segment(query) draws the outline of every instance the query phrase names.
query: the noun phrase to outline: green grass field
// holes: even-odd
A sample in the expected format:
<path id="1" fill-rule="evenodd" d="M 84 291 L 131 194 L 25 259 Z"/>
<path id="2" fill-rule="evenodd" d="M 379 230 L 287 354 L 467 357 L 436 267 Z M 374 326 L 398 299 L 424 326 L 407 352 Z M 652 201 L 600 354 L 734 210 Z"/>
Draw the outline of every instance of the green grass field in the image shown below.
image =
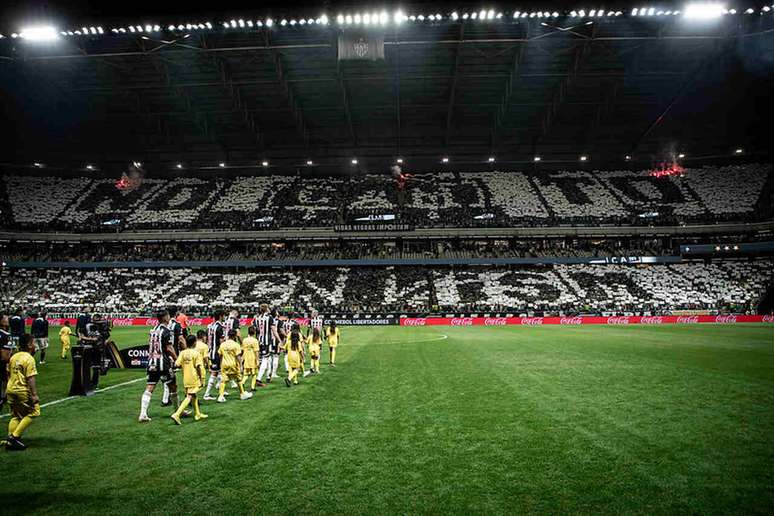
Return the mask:
<path id="1" fill-rule="evenodd" d="M 703 326 L 344 328 L 336 369 L 327 368 L 290 390 L 278 382 L 258 391 L 252 400 L 202 405 L 210 420 L 174 425 L 154 394 L 150 425 L 136 423 L 143 381 L 47 407 L 24 437 L 31 449 L 22 453 L 0 453 L 3 475 L 0 498 L 4 513 L 97 514 L 394 513 L 767 513 L 774 507 L 774 325 Z M 39 367 L 40 392 L 43 403 L 66 397 L 71 365 L 58 359 L 58 341 L 54 337 L 47 364 Z M 119 328 L 113 334 L 122 347 L 143 343 L 148 328 Z M 141 371 L 111 371 L 103 385 L 115 385 L 144 376 Z"/>

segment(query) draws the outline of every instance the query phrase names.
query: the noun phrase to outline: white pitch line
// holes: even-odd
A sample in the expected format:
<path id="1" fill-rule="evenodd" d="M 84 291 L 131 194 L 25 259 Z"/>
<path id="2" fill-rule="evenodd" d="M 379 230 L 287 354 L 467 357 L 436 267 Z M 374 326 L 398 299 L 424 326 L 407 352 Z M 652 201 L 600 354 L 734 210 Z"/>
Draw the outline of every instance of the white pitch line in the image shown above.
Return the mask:
<path id="1" fill-rule="evenodd" d="M 95 393 L 99 393 L 104 392 L 120 387 L 135 383 L 142 380 L 145 380 L 145 377 L 141 377 L 135 379 L 124 382 L 107 387 L 98 389 L 95 390 Z M 41 405 L 41 408 L 43 408 L 61 403 L 75 399 L 82 398 L 85 396 L 68 396 L 68 397 L 48 402 Z M 0 419 L 10 417 L 10 414 L 0 414 Z"/>
<path id="2" fill-rule="evenodd" d="M 438 337 L 426 339 L 412 340 L 404 341 L 406 340 L 396 341 L 392 341 L 380 342 L 383 344 L 394 344 L 403 343 L 407 344 L 414 343 L 430 342 L 443 340 L 448 339 L 448 335 L 443 334 Z"/>

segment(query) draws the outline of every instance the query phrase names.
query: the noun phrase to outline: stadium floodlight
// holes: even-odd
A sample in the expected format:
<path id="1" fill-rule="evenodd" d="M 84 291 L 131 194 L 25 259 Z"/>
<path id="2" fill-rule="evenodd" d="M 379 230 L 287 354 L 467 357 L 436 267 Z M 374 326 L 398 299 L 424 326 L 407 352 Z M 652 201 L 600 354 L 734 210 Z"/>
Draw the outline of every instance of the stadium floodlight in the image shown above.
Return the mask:
<path id="1" fill-rule="evenodd" d="M 256 20 L 256 26 L 260 28 L 261 27 L 263 27 L 264 23 L 260 20 Z"/>
<path id="2" fill-rule="evenodd" d="M 488 162 L 491 163 L 495 162 L 495 158 L 494 156 L 491 156 L 488 158 Z"/>
<path id="3" fill-rule="evenodd" d="M 263 167 L 267 167 L 269 166 L 269 162 L 267 160 L 263 160 L 261 163 L 261 164 Z"/>
<path id="4" fill-rule="evenodd" d="M 583 162 L 588 161 L 588 156 L 586 155 L 581 155 L 579 158 L 579 160 Z"/>
<path id="5" fill-rule="evenodd" d="M 353 165 L 357 165 L 358 164 L 358 160 L 356 158 L 352 158 L 351 160 L 351 164 Z"/>
<path id="6" fill-rule="evenodd" d="M 306 165 L 309 166 L 313 166 L 314 164 L 312 160 L 310 159 L 306 161 Z"/>
<path id="7" fill-rule="evenodd" d="M 490 9 L 487 13 L 487 19 L 492 20 L 490 19 L 494 19 L 495 15 L 495 11 Z"/>
<path id="8" fill-rule="evenodd" d="M 534 156 L 533 160 L 534 162 L 538 162 L 541 161 L 541 157 L 539 156 Z"/>
<path id="9" fill-rule="evenodd" d="M 183 167 L 184 166 L 180 163 L 177 163 L 176 166 L 177 169 L 182 169 Z"/>
<path id="10" fill-rule="evenodd" d="M 274 23 L 273 19 L 269 18 L 268 18 L 265 23 L 266 26 L 268 27 L 272 27 Z"/>
<path id="11" fill-rule="evenodd" d="M 396 159 L 396 163 L 399 164 L 403 164 L 404 160 L 400 157 Z"/>
<path id="12" fill-rule="evenodd" d="M 34 164 L 33 162 L 33 166 L 37 168 L 42 168 L 43 166 L 43 164 L 39 162 L 35 162 Z"/>
<path id="13" fill-rule="evenodd" d="M 297 23 L 298 22 L 294 19 L 291 19 L 289 22 L 289 23 L 291 26 L 295 26 Z"/>
<path id="14" fill-rule="evenodd" d="M 733 152 L 738 155 L 743 154 L 744 150 L 745 149 L 739 148 L 738 148 Z"/>
<path id="15" fill-rule="evenodd" d="M 594 9 L 590 10 L 589 15 L 590 17 L 594 17 L 596 15 L 596 11 L 597 10 Z"/>
<path id="16" fill-rule="evenodd" d="M 59 36 L 56 29 L 52 26 L 34 26 L 22 28 L 18 36 L 30 42 L 48 42 L 56 40 Z"/>
<path id="17" fill-rule="evenodd" d="M 323 14 L 319 19 L 318 23 L 324 25 L 328 25 L 329 21 L 329 19 L 327 15 L 325 14 Z"/>
<path id="18" fill-rule="evenodd" d="M 733 248 L 734 251 L 739 250 L 739 246 L 738 245 L 734 245 Z"/>
<path id="19" fill-rule="evenodd" d="M 769 12 L 771 9 L 771 7 L 767 6 L 763 6 L 762 9 L 763 12 Z"/>
<path id="20" fill-rule="evenodd" d="M 578 14 L 579 14 L 579 16 L 583 18 L 584 16 L 585 18 L 586 14 L 585 10 L 581 9 Z"/>
<path id="21" fill-rule="evenodd" d="M 721 17 L 723 13 L 724 7 L 722 4 L 716 3 L 691 3 L 686 5 L 683 14 L 686 19 L 713 19 Z"/>
<path id="22" fill-rule="evenodd" d="M 386 25 L 389 21 L 389 16 L 387 12 L 386 11 L 382 11 L 379 15 L 379 23 L 382 25 Z"/>
<path id="23" fill-rule="evenodd" d="M 655 8 L 652 7 L 648 9 L 648 16 L 654 16 L 655 12 Z"/>
<path id="24" fill-rule="evenodd" d="M 638 8 L 633 8 L 631 12 L 632 17 L 633 16 L 637 16 L 638 14 Z"/>
<path id="25" fill-rule="evenodd" d="M 458 20 L 459 16 L 457 12 L 455 11 L 454 10 L 451 14 L 451 19 L 455 21 Z"/>
<path id="26" fill-rule="evenodd" d="M 755 11 L 751 8 L 749 8 L 744 12 L 747 14 L 753 14 L 754 12 Z"/>
<path id="27" fill-rule="evenodd" d="M 251 20 L 247 20 L 246 23 L 247 26 L 251 28 L 252 28 L 254 24 L 253 23 Z M 303 20 L 302 21 L 303 23 Z"/>
<path id="28" fill-rule="evenodd" d="M 353 18 L 355 23 L 359 25 L 362 21 L 362 17 L 360 13 L 356 13 Z"/>
<path id="29" fill-rule="evenodd" d="M 721 250 L 720 246 L 715 246 L 715 251 L 719 251 Z"/>
<path id="30" fill-rule="evenodd" d="M 631 155 L 626 155 L 625 158 L 626 161 L 631 161 L 632 157 Z"/>
<path id="31" fill-rule="evenodd" d="M 406 17 L 403 11 L 399 10 L 394 13 L 393 18 L 394 23 L 398 25 L 404 22 Z"/>
<path id="32" fill-rule="evenodd" d="M 445 156 L 441 159 L 442 163 L 447 163 L 449 162 L 449 158 Z"/>
<path id="33" fill-rule="evenodd" d="M 353 22 L 353 17 L 350 15 L 346 15 L 345 19 L 345 23 L 348 25 L 352 24 Z"/>
<path id="34" fill-rule="evenodd" d="M 342 14 L 338 14 L 340 15 L 337 15 L 336 20 L 339 25 L 343 25 L 344 23 L 344 17 Z"/>
<path id="35" fill-rule="evenodd" d="M 421 14 L 417 16 L 417 19 L 420 21 L 424 21 L 425 19 L 424 15 Z"/>
<path id="36" fill-rule="evenodd" d="M 371 16 L 369 13 L 365 13 L 362 18 L 363 24 L 366 25 L 370 25 L 371 21 Z"/>
<path id="37" fill-rule="evenodd" d="M 224 162 L 220 162 L 218 166 L 221 168 L 225 168 L 226 164 Z"/>
<path id="38" fill-rule="evenodd" d="M 286 19 L 282 19 L 280 22 L 281 27 L 282 26 L 286 26 L 288 22 Z"/>
<path id="39" fill-rule="evenodd" d="M 103 34 L 104 32 L 103 28 L 100 26 L 98 26 L 97 29 L 98 34 Z"/>
<path id="40" fill-rule="evenodd" d="M 94 166 L 90 164 L 87 164 L 85 167 L 86 169 L 92 171 L 90 170 L 94 170 Z"/>
<path id="41" fill-rule="evenodd" d="M 683 157 L 684 159 L 685 155 L 684 153 L 680 153 L 679 155 L 678 153 L 678 158 L 682 159 Z"/>

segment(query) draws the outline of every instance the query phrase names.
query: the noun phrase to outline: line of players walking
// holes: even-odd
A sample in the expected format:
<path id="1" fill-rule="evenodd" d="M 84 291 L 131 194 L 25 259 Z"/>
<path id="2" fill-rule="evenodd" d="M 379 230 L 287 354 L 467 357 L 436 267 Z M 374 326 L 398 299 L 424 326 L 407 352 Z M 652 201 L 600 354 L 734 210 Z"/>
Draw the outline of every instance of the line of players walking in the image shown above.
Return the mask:
<path id="1" fill-rule="evenodd" d="M 320 373 L 320 361 L 323 342 L 327 341 L 330 352 L 330 366 L 335 367 L 336 352 L 342 333 L 333 320 L 326 330 L 321 316 L 314 310 L 304 335 L 299 324 L 290 317 L 281 318 L 278 310 L 263 304 L 249 326 L 246 337 L 242 338 L 238 311 L 232 310 L 227 317 L 225 311 L 216 311 L 206 330 L 199 330 L 196 335 L 188 334 L 185 316 L 179 315 L 175 307 L 159 311 L 156 315 L 158 322 L 150 332 L 146 390 L 142 393 L 139 422 L 152 421 L 148 413 L 153 393 L 158 384 L 163 385 L 162 406 L 174 406 L 177 410 L 170 416 L 176 424 L 182 424 L 182 418 L 193 415 L 196 422 L 209 417 L 201 411 L 198 393 L 204 388 L 203 400 L 225 403 L 228 395 L 227 386 L 238 389 L 241 401 L 252 398 L 253 392 L 280 377 L 278 373 L 280 357 L 284 357 L 284 365 L 287 375 L 284 379 L 287 388 L 297 384 L 300 377 Z M 185 398 L 179 403 L 176 370 L 182 371 Z M 309 371 L 304 367 L 308 356 L 310 363 Z M 250 379 L 249 388 L 244 387 Z"/>

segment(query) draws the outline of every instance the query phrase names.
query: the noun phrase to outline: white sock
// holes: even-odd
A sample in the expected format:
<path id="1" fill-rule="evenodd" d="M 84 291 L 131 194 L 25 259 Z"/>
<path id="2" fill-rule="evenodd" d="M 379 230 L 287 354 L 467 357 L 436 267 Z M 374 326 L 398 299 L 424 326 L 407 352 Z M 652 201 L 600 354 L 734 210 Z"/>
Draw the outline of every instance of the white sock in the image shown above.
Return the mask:
<path id="1" fill-rule="evenodd" d="M 140 417 L 147 417 L 147 411 L 151 401 L 152 393 L 145 390 L 141 398 L 141 404 Z"/>
<path id="2" fill-rule="evenodd" d="M 216 377 L 211 373 L 208 380 L 207 386 L 205 392 L 205 396 L 210 396 L 210 393 L 215 383 L 216 379 Z"/>
<path id="3" fill-rule="evenodd" d="M 272 366 L 271 373 L 272 377 L 276 375 L 278 368 L 279 363 L 279 359 L 278 355 L 275 355 L 271 357 L 272 361 Z"/>
<path id="4" fill-rule="evenodd" d="M 270 363 L 270 357 L 266 357 L 261 360 L 261 362 L 258 375 L 258 380 L 262 382 L 263 382 L 264 376 L 266 374 L 268 367 Z"/>
<path id="5" fill-rule="evenodd" d="M 176 410 L 179 405 L 178 394 L 176 390 L 175 392 L 170 394 L 170 398 L 172 403 L 172 405 Z"/>
<path id="6" fill-rule="evenodd" d="M 169 388 L 167 384 L 163 384 L 163 388 L 162 403 L 167 404 L 169 401 L 170 397 L 170 393 Z"/>

